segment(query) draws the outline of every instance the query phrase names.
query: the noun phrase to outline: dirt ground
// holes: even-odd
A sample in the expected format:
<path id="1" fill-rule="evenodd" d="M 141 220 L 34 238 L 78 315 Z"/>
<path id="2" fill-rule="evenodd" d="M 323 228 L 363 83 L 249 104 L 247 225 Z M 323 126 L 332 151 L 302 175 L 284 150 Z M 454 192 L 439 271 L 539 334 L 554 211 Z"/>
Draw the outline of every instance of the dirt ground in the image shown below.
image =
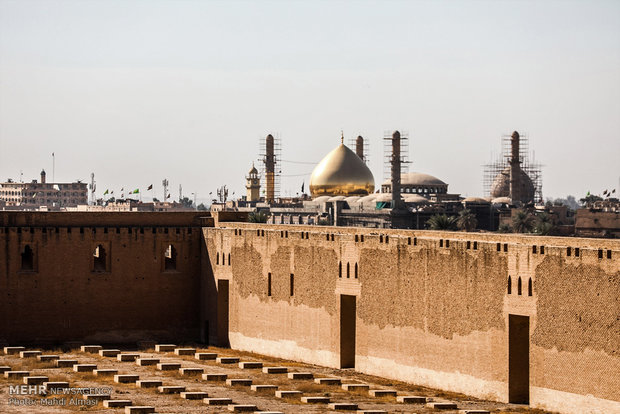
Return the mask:
<path id="1" fill-rule="evenodd" d="M 494 413 L 547 413 L 522 406 L 479 400 L 466 396 L 362 374 L 351 370 L 339 370 L 273 358 L 266 356 L 212 347 L 206 348 L 188 344 L 181 346 L 195 348 L 197 352 L 212 352 L 224 357 L 239 357 L 241 362 L 257 361 L 266 366 L 288 367 L 288 372 L 311 372 L 315 378 L 341 378 L 343 384 L 357 383 L 369 385 L 370 389 L 388 389 L 397 391 L 398 395 L 412 395 L 428 397 L 430 401 L 450 401 L 458 404 L 458 410 L 437 410 L 421 404 L 410 404 L 398 403 L 395 397 L 373 397 L 366 391 L 345 391 L 340 385 L 320 385 L 311 380 L 292 380 L 285 374 L 268 374 L 259 369 L 241 369 L 239 364 L 223 364 L 210 360 L 196 360 L 194 355 L 180 356 L 172 352 L 157 352 L 153 349 L 139 350 L 125 346 L 104 346 L 104 349 L 119 349 L 124 353 L 139 353 L 141 358 L 158 358 L 162 362 L 178 362 L 184 367 L 203 368 L 205 373 L 227 374 L 228 379 L 239 378 L 251 379 L 253 384 L 265 384 L 278 386 L 278 390 L 293 390 L 302 391 L 304 396 L 325 396 L 330 398 L 330 402 L 344 402 L 357 404 L 360 410 L 383 410 L 390 413 L 455 413 L 461 410 L 487 410 Z M 161 371 L 155 366 L 138 366 L 135 361 L 121 362 L 115 357 L 103 357 L 95 353 L 86 353 L 79 350 L 28 348 L 26 350 L 39 350 L 46 355 L 59 355 L 61 359 L 76 359 L 81 364 L 95 364 L 98 369 L 117 369 L 119 374 L 132 374 L 139 375 L 140 380 L 160 380 L 165 385 L 185 386 L 187 391 L 200 391 L 208 393 L 209 398 L 231 398 L 234 404 L 256 405 L 258 411 L 290 413 L 327 413 L 336 411 L 330 410 L 327 404 L 307 404 L 298 399 L 284 399 L 276 398 L 274 389 L 268 392 L 253 392 L 249 386 L 229 386 L 223 381 L 214 382 L 204 380 L 201 375 L 184 376 L 178 371 Z M 116 383 L 112 376 L 104 377 L 95 376 L 92 372 L 77 373 L 71 367 L 57 368 L 53 362 L 41 362 L 34 358 L 21 358 L 17 355 L 0 355 L 0 366 L 9 366 L 12 371 L 29 371 L 31 376 L 48 376 L 50 381 L 67 381 L 72 388 L 98 388 L 100 392 L 111 391 L 111 400 L 131 400 L 133 406 L 153 406 L 156 413 L 219 413 L 230 412 L 228 406 L 208 406 L 201 400 L 186 400 L 175 394 L 160 394 L 157 388 L 140 388 L 134 383 Z M 83 399 L 81 395 L 12 395 L 10 386 L 23 385 L 23 379 L 7 379 L 3 374 L 0 378 L 0 413 L 60 413 L 82 411 L 93 413 L 125 413 L 123 408 L 105 408 L 102 403 L 92 399 Z"/>

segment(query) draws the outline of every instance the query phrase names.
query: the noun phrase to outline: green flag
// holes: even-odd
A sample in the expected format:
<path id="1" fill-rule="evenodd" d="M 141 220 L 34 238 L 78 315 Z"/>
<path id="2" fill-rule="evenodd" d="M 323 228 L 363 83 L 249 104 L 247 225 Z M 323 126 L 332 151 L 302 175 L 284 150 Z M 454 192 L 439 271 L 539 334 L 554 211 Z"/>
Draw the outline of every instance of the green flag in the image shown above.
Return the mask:
<path id="1" fill-rule="evenodd" d="M 109 192 L 107 188 L 106 190 L 103 194 L 103 195 L 107 195 Z"/>
<path id="2" fill-rule="evenodd" d="M 136 194 L 139 193 L 139 189 L 135 189 L 132 193 L 132 194 Z"/>

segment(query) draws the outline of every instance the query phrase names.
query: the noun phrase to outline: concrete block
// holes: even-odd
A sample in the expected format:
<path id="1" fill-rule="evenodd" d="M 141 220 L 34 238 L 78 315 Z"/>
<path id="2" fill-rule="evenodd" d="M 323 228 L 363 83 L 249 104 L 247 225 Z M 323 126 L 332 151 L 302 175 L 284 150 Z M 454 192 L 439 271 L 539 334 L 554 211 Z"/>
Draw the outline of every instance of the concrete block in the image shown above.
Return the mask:
<path id="1" fill-rule="evenodd" d="M 227 374 L 206 373 L 202 375 L 202 378 L 207 381 L 226 381 L 227 378 Z"/>
<path id="2" fill-rule="evenodd" d="M 262 371 L 264 372 L 262 373 L 273 374 L 283 374 L 288 373 L 288 368 L 286 367 L 263 367 Z"/>
<path id="3" fill-rule="evenodd" d="M 55 381 L 51 382 L 44 382 L 43 384 L 46 388 L 48 390 L 61 389 L 65 388 L 69 388 L 69 382 L 63 381 Z"/>
<path id="4" fill-rule="evenodd" d="M 330 399 L 329 397 L 315 396 L 307 396 L 305 397 L 301 397 L 301 401 L 305 403 L 312 404 L 328 404 L 330 403 Z"/>
<path id="5" fill-rule="evenodd" d="M 157 365 L 157 369 L 162 371 L 173 370 L 177 370 L 181 368 L 181 363 L 158 363 Z"/>
<path id="6" fill-rule="evenodd" d="M 125 414 L 148 414 L 155 413 L 155 408 L 151 406 L 126 406 L 125 409 Z"/>
<path id="7" fill-rule="evenodd" d="M 156 344 L 155 347 L 156 352 L 173 352 L 174 350 L 177 346 L 173 344 Z"/>
<path id="8" fill-rule="evenodd" d="M 61 368 L 68 367 L 72 367 L 78 363 L 78 361 L 73 359 L 59 359 L 55 361 L 55 366 Z"/>
<path id="9" fill-rule="evenodd" d="M 369 389 L 369 385 L 365 384 L 342 384 L 342 389 L 348 391 L 368 391 Z"/>
<path id="10" fill-rule="evenodd" d="M 175 347 L 174 352 L 176 355 L 193 355 L 196 353 L 196 349 L 194 348 L 176 348 Z"/>
<path id="11" fill-rule="evenodd" d="M 25 377 L 30 375 L 30 371 L 5 371 L 4 374 L 5 378 L 10 379 L 16 379 Z"/>
<path id="12" fill-rule="evenodd" d="M 425 404 L 427 401 L 427 397 L 419 396 L 397 396 L 397 402 L 409 404 Z"/>
<path id="13" fill-rule="evenodd" d="M 95 400 L 99 401 L 108 400 L 112 397 L 111 396 L 110 394 L 82 394 L 82 398 L 86 400 Z"/>
<path id="14" fill-rule="evenodd" d="M 249 386 L 252 384 L 252 380 L 250 379 L 227 379 L 226 382 L 227 385 L 232 386 Z"/>
<path id="15" fill-rule="evenodd" d="M 252 391 L 261 392 L 265 392 L 274 393 L 278 388 L 279 387 L 275 385 L 261 384 L 257 384 L 255 385 L 251 385 L 251 389 Z"/>
<path id="16" fill-rule="evenodd" d="M 134 361 L 139 358 L 139 354 L 133 353 L 122 353 L 117 355 L 117 360 L 123 362 L 129 362 Z"/>
<path id="17" fill-rule="evenodd" d="M 23 383 L 26 385 L 39 385 L 49 381 L 49 378 L 46 376 L 25 376 L 27 377 L 23 377 Z"/>
<path id="18" fill-rule="evenodd" d="M 341 385 L 341 379 L 339 378 L 318 378 L 314 379 L 315 383 L 323 385 Z"/>
<path id="19" fill-rule="evenodd" d="M 374 397 L 396 397 L 397 393 L 397 391 L 395 390 L 375 389 L 371 390 L 369 390 L 369 395 L 373 396 Z"/>
<path id="20" fill-rule="evenodd" d="M 288 390 L 279 390 L 275 392 L 275 396 L 278 398 L 284 398 L 282 399 L 291 398 L 298 399 L 304 394 L 300 391 Z"/>
<path id="21" fill-rule="evenodd" d="M 457 404 L 452 402 L 430 402 L 426 404 L 426 407 L 435 409 L 439 410 L 456 409 L 457 409 Z"/>
<path id="22" fill-rule="evenodd" d="M 106 376 L 113 376 L 118 374 L 118 370 L 116 369 L 97 369 L 93 371 L 94 375 L 101 377 Z"/>
<path id="23" fill-rule="evenodd" d="M 38 360 L 42 362 L 47 362 L 54 361 L 60 359 L 60 356 L 58 355 L 37 355 L 37 360 Z"/>
<path id="24" fill-rule="evenodd" d="M 97 370 L 97 365 L 91 364 L 76 364 L 74 365 L 73 366 L 73 370 L 76 372 L 93 372 L 96 368 Z"/>
<path id="25" fill-rule="evenodd" d="M 204 370 L 203 368 L 180 368 L 179 371 L 181 375 L 199 375 L 203 374 Z"/>
<path id="26" fill-rule="evenodd" d="M 227 405 L 232 404 L 232 399 L 228 398 L 204 398 L 203 401 L 205 404 L 210 405 L 216 406 Z"/>
<path id="27" fill-rule="evenodd" d="M 196 400 L 208 398 L 208 393 L 204 392 L 181 392 L 180 394 L 181 398 L 189 400 Z"/>
<path id="28" fill-rule="evenodd" d="M 120 374 L 114 376 L 114 382 L 119 383 L 134 383 L 139 380 L 139 375 L 131 374 Z"/>
<path id="29" fill-rule="evenodd" d="M 358 405 L 353 403 L 331 403 L 327 406 L 333 410 L 349 410 L 353 411 L 358 409 Z"/>
<path id="30" fill-rule="evenodd" d="M 263 363 L 261 362 L 239 362 L 239 368 L 244 369 L 260 369 L 263 367 Z"/>
<path id="31" fill-rule="evenodd" d="M 195 359 L 200 360 L 216 360 L 217 356 L 217 353 L 195 353 Z"/>
<path id="32" fill-rule="evenodd" d="M 288 378 L 291 379 L 298 380 L 302 380 L 313 379 L 314 375 L 310 372 L 291 372 L 289 373 L 288 374 Z"/>
<path id="33" fill-rule="evenodd" d="M 117 349 L 102 349 L 100 350 L 99 351 L 99 355 L 103 357 L 116 357 L 119 353 L 120 355 L 121 351 Z"/>
<path id="34" fill-rule="evenodd" d="M 233 404 L 229 404 L 228 406 L 228 410 L 234 412 L 253 412 L 257 410 L 257 406 L 253 405 L 245 405 Z"/>
<path id="35" fill-rule="evenodd" d="M 26 349 L 24 348 L 26 347 L 16 346 L 5 346 L 3 349 L 5 355 L 11 355 L 18 354 Z"/>
<path id="36" fill-rule="evenodd" d="M 98 351 L 102 349 L 102 346 L 96 345 L 82 345 L 80 348 L 82 352 L 91 353 L 98 353 Z"/>
<path id="37" fill-rule="evenodd" d="M 159 386 L 158 388 L 158 392 L 162 394 L 180 394 L 181 392 L 185 392 L 186 388 L 185 386 Z"/>
<path id="38" fill-rule="evenodd" d="M 133 403 L 132 402 L 131 400 L 106 400 L 104 401 L 103 402 L 103 406 L 106 408 L 120 408 L 124 407 L 129 406 Z"/>
<path id="39" fill-rule="evenodd" d="M 11 367 L 7 366 L 0 366 L 0 373 L 5 373 L 3 372 L 10 371 L 11 369 Z"/>
<path id="40" fill-rule="evenodd" d="M 139 366 L 150 366 L 157 365 L 161 361 L 157 358 L 136 358 L 135 363 Z"/>
<path id="41" fill-rule="evenodd" d="M 158 380 L 138 380 L 137 382 L 136 380 L 136 385 L 140 388 L 156 388 L 160 386 L 162 386 L 162 381 Z"/>
<path id="42" fill-rule="evenodd" d="M 217 363 L 226 364 L 234 364 L 239 362 L 239 358 L 235 357 L 218 357 L 216 360 Z"/>
<path id="43" fill-rule="evenodd" d="M 22 358 L 34 358 L 43 353 L 40 351 L 20 351 L 19 355 L 21 359 Z"/>

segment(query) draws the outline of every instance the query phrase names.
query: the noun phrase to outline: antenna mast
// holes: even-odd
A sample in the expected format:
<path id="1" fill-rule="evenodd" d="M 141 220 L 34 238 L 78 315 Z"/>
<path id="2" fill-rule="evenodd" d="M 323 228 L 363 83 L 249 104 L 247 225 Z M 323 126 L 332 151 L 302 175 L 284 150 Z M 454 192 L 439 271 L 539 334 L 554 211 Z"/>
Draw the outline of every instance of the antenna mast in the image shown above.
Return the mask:
<path id="1" fill-rule="evenodd" d="M 164 194 L 163 201 L 166 202 L 168 194 L 168 190 L 169 182 L 165 177 L 162 182 L 162 183 L 164 190 Z"/>

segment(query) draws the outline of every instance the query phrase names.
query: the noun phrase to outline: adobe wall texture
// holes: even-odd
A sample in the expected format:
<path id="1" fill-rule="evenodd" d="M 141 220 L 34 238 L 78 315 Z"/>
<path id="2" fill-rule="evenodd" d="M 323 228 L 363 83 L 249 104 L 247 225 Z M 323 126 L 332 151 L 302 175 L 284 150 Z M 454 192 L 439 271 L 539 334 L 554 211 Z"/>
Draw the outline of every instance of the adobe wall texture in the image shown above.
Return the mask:
<path id="1" fill-rule="evenodd" d="M 199 214 L 193 213 L 44 213 L 0 212 L 0 339 L 11 343 L 50 343 L 77 340 L 99 343 L 120 343 L 148 339 L 198 340 L 199 326 L 200 247 L 202 243 Z M 106 250 L 106 270 L 95 272 L 93 253 L 98 244 Z M 169 245 L 173 245 L 177 253 L 175 270 L 164 270 L 164 252 Z M 33 270 L 22 270 L 22 253 L 27 244 L 33 251 Z"/>
<path id="2" fill-rule="evenodd" d="M 219 222 L 219 228 L 202 228 L 205 239 L 203 271 L 203 324 L 208 323 L 211 342 L 228 342 L 234 348 L 334 367 L 340 367 L 340 295 L 356 296 L 355 370 L 501 401 L 509 401 L 509 377 L 509 316 L 516 315 L 529 316 L 529 376 L 529 401 L 532 406 L 571 413 L 620 411 L 620 241 L 469 233 L 389 230 L 283 225 L 257 225 Z M 221 300 L 216 289 L 221 280 L 229 280 L 229 314 L 213 303 Z M 221 328 L 222 323 L 229 325 L 228 338 Z M 295 283 L 291 296 L 291 274 Z M 531 278 L 531 296 L 527 286 Z"/>

